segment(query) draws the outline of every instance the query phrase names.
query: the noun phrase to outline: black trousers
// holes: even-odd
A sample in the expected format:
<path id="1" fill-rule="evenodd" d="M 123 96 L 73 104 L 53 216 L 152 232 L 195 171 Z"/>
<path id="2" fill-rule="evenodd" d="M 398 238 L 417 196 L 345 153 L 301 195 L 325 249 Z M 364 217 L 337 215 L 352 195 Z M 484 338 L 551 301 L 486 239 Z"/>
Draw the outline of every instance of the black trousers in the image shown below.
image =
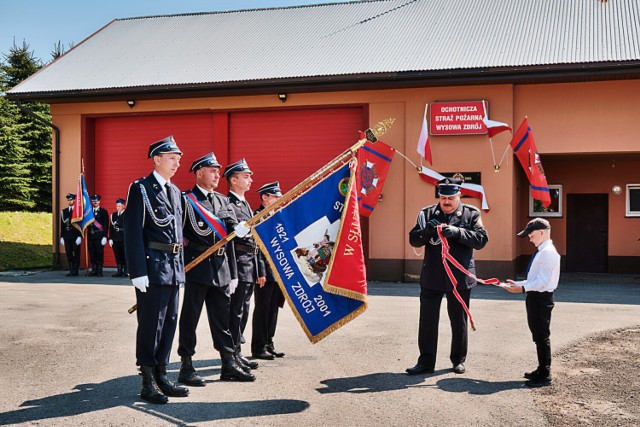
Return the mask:
<path id="1" fill-rule="evenodd" d="M 531 291 L 527 292 L 526 301 L 527 319 L 529 328 L 532 334 L 533 341 L 536 345 L 538 361 L 538 370 L 548 373 L 551 365 L 550 325 L 552 311 L 554 307 L 553 292 L 539 292 Z"/>
<path id="2" fill-rule="evenodd" d="M 206 306 L 208 322 L 215 349 L 220 352 L 230 353 L 234 351 L 233 341 L 229 328 L 230 299 L 228 286 L 222 287 L 198 284 L 186 281 L 179 323 L 179 340 L 178 355 L 183 356 L 194 356 L 197 341 L 196 332 L 203 306 Z"/>
<path id="3" fill-rule="evenodd" d="M 239 281 L 235 292 L 231 295 L 229 328 L 236 348 L 240 348 L 241 344 L 246 343 L 243 335 L 248 319 L 250 307 L 250 304 L 254 289 L 254 283 L 251 282 Z"/>
<path id="4" fill-rule="evenodd" d="M 136 294 L 138 317 L 138 323 L 136 343 L 136 363 L 140 366 L 147 366 L 168 365 L 170 354 L 177 324 L 179 297 L 179 285 L 160 285 L 150 284 L 146 292 L 140 292 L 136 287 Z"/>
<path id="5" fill-rule="evenodd" d="M 75 243 L 76 238 L 65 238 L 65 250 L 68 263 L 71 270 L 71 265 L 75 263 L 80 263 L 80 246 Z"/>
<path id="6" fill-rule="evenodd" d="M 252 323 L 252 332 L 251 349 L 252 353 L 259 353 L 264 351 L 266 345 L 273 345 L 273 339 L 276 329 L 279 306 L 282 296 L 281 291 L 277 282 L 266 282 L 263 287 L 255 286 L 254 294 L 255 292 L 254 309 Z"/>
<path id="7" fill-rule="evenodd" d="M 439 319 L 441 302 L 446 294 L 448 315 L 450 320 L 452 335 L 450 358 L 453 366 L 465 362 L 468 348 L 468 320 L 465 311 L 452 292 L 436 291 L 422 288 L 420 295 L 420 314 L 418 340 L 420 355 L 417 362 L 431 369 L 435 368 L 437 353 Z M 470 301 L 470 290 L 458 290 L 459 294 L 468 306 Z"/>
<path id="8" fill-rule="evenodd" d="M 124 241 L 114 241 L 113 243 L 113 247 L 112 247 L 116 263 L 125 267 L 126 265 L 125 252 Z"/>
<path id="9" fill-rule="evenodd" d="M 102 265 L 104 258 L 104 247 L 101 243 L 101 237 L 99 238 L 88 239 L 88 249 L 89 253 L 90 261 L 92 265 Z"/>

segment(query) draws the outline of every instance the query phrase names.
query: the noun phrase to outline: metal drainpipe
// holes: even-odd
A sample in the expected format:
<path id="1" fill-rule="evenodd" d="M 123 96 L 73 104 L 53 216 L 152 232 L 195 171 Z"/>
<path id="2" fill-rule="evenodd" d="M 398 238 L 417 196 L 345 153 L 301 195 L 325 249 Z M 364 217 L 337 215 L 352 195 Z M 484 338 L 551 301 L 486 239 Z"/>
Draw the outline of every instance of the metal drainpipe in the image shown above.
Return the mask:
<path id="1" fill-rule="evenodd" d="M 55 134 L 55 168 L 54 195 L 54 224 L 56 238 L 61 235 L 60 224 L 60 213 L 61 213 L 59 200 L 60 184 L 60 147 L 59 143 L 60 137 L 60 130 L 52 123 L 46 120 L 29 109 L 22 105 L 21 99 L 16 99 L 15 101 L 18 108 L 24 113 L 30 116 L 52 128 Z M 53 245 L 55 248 L 54 257 L 56 265 L 60 266 L 60 248 L 55 239 Z"/>

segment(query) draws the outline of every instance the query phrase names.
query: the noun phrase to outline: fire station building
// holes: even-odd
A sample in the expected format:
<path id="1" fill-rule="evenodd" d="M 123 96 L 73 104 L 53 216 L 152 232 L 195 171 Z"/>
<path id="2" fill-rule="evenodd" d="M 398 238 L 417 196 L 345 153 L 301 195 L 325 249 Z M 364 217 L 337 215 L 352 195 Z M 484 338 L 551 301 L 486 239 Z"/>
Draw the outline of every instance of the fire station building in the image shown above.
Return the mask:
<path id="1" fill-rule="evenodd" d="M 476 253 L 478 276 L 506 278 L 523 271 L 533 246 L 515 236 L 532 216 L 545 216 L 552 224 L 552 238 L 562 257 L 562 272 L 640 273 L 640 141 L 637 122 L 640 103 L 640 3 L 635 0 L 491 2 L 474 0 L 380 0 L 297 7 L 116 19 L 7 93 L 14 102 L 39 101 L 50 104 L 54 131 L 54 225 L 68 192 L 75 193 L 82 162 L 89 192 L 102 195 L 102 206 L 113 212 L 116 198 L 125 198 L 130 182 L 152 171 L 147 152 L 149 144 L 172 134 L 185 155 L 173 181 L 182 189 L 192 188 L 194 180 L 187 170 L 193 160 L 213 150 L 223 166 L 244 157 L 252 169 L 255 188 L 278 179 L 285 192 L 357 141 L 359 132 L 384 119 L 395 118 L 395 124 L 381 140 L 397 149 L 381 198 L 373 214 L 362 222 L 369 280 L 414 281 L 418 277 L 423 257 L 407 243 L 419 209 L 437 202 L 434 187 L 421 179 L 414 164 L 421 164 L 416 149 L 426 107 L 433 164 L 423 164 L 443 175 L 461 174 L 466 180 L 483 186 L 489 207 L 481 216 L 490 238 L 487 246 Z M 530 197 L 528 180 L 509 145 L 512 134 L 506 131 L 489 139 L 475 112 L 465 117 L 440 107 L 485 105 L 488 117 L 516 128 L 527 117 L 553 198 L 552 209 L 544 209 Z M 257 209 L 260 198 L 251 190 L 248 200 Z M 463 202 L 480 207 L 480 199 L 463 198 Z M 107 247 L 105 265 L 113 265 L 112 253 Z M 59 229 L 52 238 L 56 252 Z M 225 181 L 218 190 L 226 194 Z"/>

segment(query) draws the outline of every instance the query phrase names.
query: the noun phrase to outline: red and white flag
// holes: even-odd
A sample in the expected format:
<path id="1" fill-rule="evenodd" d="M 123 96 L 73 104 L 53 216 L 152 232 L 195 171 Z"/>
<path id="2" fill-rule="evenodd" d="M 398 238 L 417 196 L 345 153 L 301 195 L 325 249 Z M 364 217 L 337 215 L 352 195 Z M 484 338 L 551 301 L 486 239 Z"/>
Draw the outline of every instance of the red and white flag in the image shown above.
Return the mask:
<path id="1" fill-rule="evenodd" d="M 491 138 L 500 133 L 506 131 L 512 131 L 512 128 L 508 124 L 501 122 L 490 120 L 488 117 L 485 100 L 483 103 L 484 115 L 483 122 L 487 129 L 488 137 Z"/>
<path id="2" fill-rule="evenodd" d="M 417 147 L 417 152 L 432 165 L 432 157 L 430 145 L 428 137 L 428 129 L 426 117 L 427 111 L 427 105 L 426 105 L 420 134 Z"/>
<path id="3" fill-rule="evenodd" d="M 469 183 L 465 182 L 461 184 L 460 193 L 466 196 L 479 199 L 481 200 L 482 210 L 487 211 L 490 209 L 488 204 L 484 189 L 482 185 Z M 421 178 L 426 182 L 436 186 L 438 181 L 446 177 L 435 171 L 424 166 L 422 166 L 419 174 Z"/>
<path id="4" fill-rule="evenodd" d="M 375 144 L 368 141 L 359 149 L 357 155 L 358 161 L 357 180 L 358 200 L 360 211 L 360 216 L 369 217 L 377 204 L 385 182 L 391 162 L 395 153 L 395 149 L 378 140 Z"/>

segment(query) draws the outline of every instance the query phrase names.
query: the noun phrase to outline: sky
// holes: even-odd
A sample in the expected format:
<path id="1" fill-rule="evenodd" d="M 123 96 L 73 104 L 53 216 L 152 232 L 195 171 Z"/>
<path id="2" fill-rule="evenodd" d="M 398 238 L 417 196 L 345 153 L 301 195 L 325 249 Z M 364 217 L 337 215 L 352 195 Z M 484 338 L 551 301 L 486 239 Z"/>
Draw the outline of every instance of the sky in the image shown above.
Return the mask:
<path id="1" fill-rule="evenodd" d="M 76 45 L 106 25 L 114 19 L 158 15 L 281 7 L 301 5 L 344 2 L 339 0 L 164 0 L 0 0 L 0 60 L 4 60 L 14 43 L 20 47 L 25 40 L 35 57 L 45 63 L 51 61 L 51 53 L 59 41 L 67 52 L 71 44 Z"/>

